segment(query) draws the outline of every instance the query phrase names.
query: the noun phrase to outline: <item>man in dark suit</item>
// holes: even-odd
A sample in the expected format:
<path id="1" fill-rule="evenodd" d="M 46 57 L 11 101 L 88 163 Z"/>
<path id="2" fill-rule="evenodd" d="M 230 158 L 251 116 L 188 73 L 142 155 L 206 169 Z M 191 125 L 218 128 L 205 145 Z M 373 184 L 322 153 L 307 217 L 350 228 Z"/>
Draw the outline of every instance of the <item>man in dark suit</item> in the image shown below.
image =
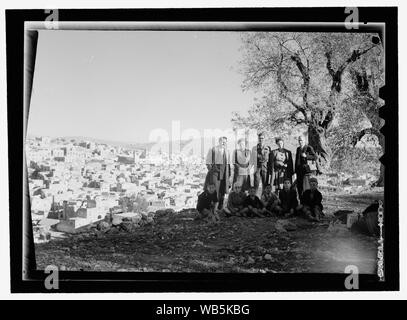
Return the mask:
<path id="1" fill-rule="evenodd" d="M 306 144 L 304 138 L 300 136 L 298 139 L 299 145 L 296 151 L 295 170 L 296 175 L 297 179 L 297 184 L 298 194 L 300 198 L 305 190 L 310 189 L 309 180 L 312 174 L 317 174 L 319 171 L 317 156 L 314 150 L 311 146 Z M 309 161 L 315 163 L 315 168 L 310 167 Z"/>
<path id="2" fill-rule="evenodd" d="M 265 140 L 265 134 L 261 132 L 258 136 L 258 144 L 253 147 L 252 154 L 252 161 L 254 168 L 254 186 L 257 193 L 261 181 L 262 185 L 263 192 L 265 188 L 269 181 L 268 163 L 271 151 L 269 146 L 266 146 L 264 142 Z"/>
<path id="3" fill-rule="evenodd" d="M 297 197 L 297 193 L 295 189 L 291 187 L 291 179 L 285 178 L 283 188 L 279 193 L 280 206 L 282 210 L 281 210 L 283 214 L 286 214 L 291 216 L 295 214 L 299 210 Z"/>
<path id="4" fill-rule="evenodd" d="M 290 179 L 291 183 L 293 172 L 293 165 L 292 152 L 284 148 L 284 143 L 283 139 L 279 137 L 280 138 L 276 138 L 276 143 L 278 146 L 278 148 L 272 151 L 270 155 L 269 166 L 269 170 L 271 178 L 271 186 L 274 186 L 277 193 L 284 188 L 283 187 L 284 179 Z"/>
<path id="5" fill-rule="evenodd" d="M 219 137 L 219 144 L 213 148 L 209 149 L 207 156 L 206 161 L 208 172 L 205 183 L 205 190 L 208 183 L 212 182 L 215 184 L 217 196 L 219 201 L 218 204 L 218 210 L 222 210 L 223 206 L 225 194 L 229 191 L 231 173 L 230 170 L 230 157 L 229 153 L 227 149 L 227 137 Z"/>
<path id="6" fill-rule="evenodd" d="M 310 189 L 305 190 L 301 198 L 301 203 L 303 207 L 303 212 L 306 217 L 311 220 L 315 221 L 319 221 L 323 215 L 322 211 L 323 209 L 322 200 L 323 198 L 321 193 L 318 189 L 318 182 L 316 178 L 313 177 L 309 179 Z"/>

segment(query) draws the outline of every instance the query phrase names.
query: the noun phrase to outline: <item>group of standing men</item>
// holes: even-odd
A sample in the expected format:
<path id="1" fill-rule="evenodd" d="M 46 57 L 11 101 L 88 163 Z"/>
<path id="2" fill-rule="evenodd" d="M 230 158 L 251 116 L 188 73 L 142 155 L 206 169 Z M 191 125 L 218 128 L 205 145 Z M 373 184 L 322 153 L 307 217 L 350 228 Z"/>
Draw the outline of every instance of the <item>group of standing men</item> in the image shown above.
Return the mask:
<path id="1" fill-rule="evenodd" d="M 218 201 L 218 210 L 222 209 L 225 196 L 229 191 L 231 185 L 237 183 L 242 186 L 242 191 L 248 191 L 252 185 L 258 191 L 261 183 L 262 191 L 270 184 L 277 194 L 283 189 L 284 180 L 288 179 L 292 182 L 295 175 L 298 194 L 300 198 L 304 191 L 310 188 L 309 180 L 312 174 L 319 172 L 317 156 L 312 147 L 306 144 L 303 137 L 298 138 L 299 145 L 296 151 L 295 160 L 293 164 L 292 152 L 284 148 L 284 142 L 282 138 L 278 138 L 275 140 L 278 147 L 273 150 L 265 144 L 265 134 L 261 132 L 258 136 L 258 143 L 251 150 L 247 148 L 248 142 L 243 138 L 238 140 L 237 147 L 231 155 L 227 148 L 227 137 L 219 137 L 219 144 L 209 150 L 206 160 L 208 171 L 205 182 L 205 190 L 208 183 L 214 184 Z"/>

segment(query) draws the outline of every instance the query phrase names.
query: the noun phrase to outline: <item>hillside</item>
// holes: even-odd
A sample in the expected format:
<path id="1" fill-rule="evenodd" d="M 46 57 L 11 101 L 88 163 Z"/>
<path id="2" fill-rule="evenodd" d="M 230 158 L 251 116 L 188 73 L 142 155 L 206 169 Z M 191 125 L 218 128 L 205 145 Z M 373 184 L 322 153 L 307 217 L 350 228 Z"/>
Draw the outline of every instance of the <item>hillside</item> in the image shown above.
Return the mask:
<path id="1" fill-rule="evenodd" d="M 360 213 L 374 200 L 384 198 L 381 190 L 372 191 L 353 195 L 345 194 L 339 195 L 327 194 L 324 205 L 326 216 L 321 223 L 309 222 L 301 218 L 284 219 L 270 218 L 223 218 L 219 224 L 210 224 L 194 219 L 196 215 L 195 210 L 186 210 L 178 213 L 164 212 L 155 213 L 154 223 L 129 231 L 114 229 L 99 231 L 95 228 L 88 232 L 80 235 L 72 235 L 62 239 L 36 245 L 36 256 L 38 268 L 42 269 L 51 264 L 58 266 L 65 270 L 104 271 L 167 272 L 329 272 L 342 273 L 346 265 L 353 264 L 358 266 L 361 273 L 374 273 L 376 266 L 377 242 L 375 238 L 352 233 L 342 224 L 332 224 L 334 211 L 342 209 L 350 209 Z"/>

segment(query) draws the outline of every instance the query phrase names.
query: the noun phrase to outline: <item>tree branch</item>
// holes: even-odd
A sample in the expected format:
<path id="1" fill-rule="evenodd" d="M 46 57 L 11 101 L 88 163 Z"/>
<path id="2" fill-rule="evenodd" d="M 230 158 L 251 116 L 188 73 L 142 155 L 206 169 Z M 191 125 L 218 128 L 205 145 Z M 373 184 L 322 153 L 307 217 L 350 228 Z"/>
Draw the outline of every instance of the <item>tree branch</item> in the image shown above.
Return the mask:
<path id="1" fill-rule="evenodd" d="M 282 78 L 282 67 L 283 55 L 281 55 L 281 60 L 279 66 L 277 70 L 277 82 L 279 83 L 280 87 L 280 96 L 292 104 L 295 108 L 297 110 L 303 114 L 305 121 L 307 121 L 307 115 L 305 109 L 300 105 L 296 103 L 293 99 L 288 96 L 287 92 L 289 91 L 288 88 Z"/>
<path id="2" fill-rule="evenodd" d="M 305 66 L 301 60 L 301 59 L 297 53 L 290 57 L 295 63 L 301 74 L 303 79 L 303 83 L 301 87 L 303 92 L 303 104 L 307 109 L 308 105 L 308 98 L 309 86 L 310 82 L 309 69 Z M 307 63 L 308 65 L 308 61 L 307 59 Z"/>
<path id="3" fill-rule="evenodd" d="M 331 62 L 332 55 L 332 51 L 328 51 L 325 53 L 326 59 L 327 57 L 327 62 L 326 66 L 330 75 L 333 77 L 335 76 L 335 72 L 333 68 L 332 67 L 332 60 Z"/>
<path id="4" fill-rule="evenodd" d="M 327 130 L 328 130 L 332 123 L 333 122 L 334 114 L 331 110 L 328 110 L 328 111 L 325 116 L 323 120 L 319 124 L 321 127 Z"/>
<path id="5" fill-rule="evenodd" d="M 357 60 L 363 55 L 369 51 L 377 45 L 374 45 L 369 48 L 362 51 L 357 50 L 353 50 L 353 51 L 350 57 L 338 68 L 338 72 L 342 73 L 346 68 L 349 65 Z"/>
<path id="6" fill-rule="evenodd" d="M 297 110 L 291 114 L 289 118 L 290 121 L 295 122 L 296 125 L 303 124 L 307 124 L 308 122 L 304 119 L 297 118 L 297 114 L 300 112 Z"/>
<path id="7" fill-rule="evenodd" d="M 381 135 L 382 135 L 380 131 L 372 127 L 370 128 L 366 128 L 362 130 L 353 137 L 352 142 L 353 147 L 355 147 L 358 141 L 359 142 L 365 135 L 369 134 L 376 135 L 379 139 Z"/>
<path id="8" fill-rule="evenodd" d="M 342 75 L 345 69 L 351 64 L 357 60 L 363 55 L 369 51 L 377 45 L 374 45 L 369 48 L 362 51 L 358 50 L 353 50 L 353 51 L 350 57 L 346 59 L 344 63 L 335 71 L 332 66 L 332 51 L 330 50 L 325 53 L 326 59 L 327 57 L 327 62 L 326 66 L 330 75 L 331 75 L 332 79 L 332 84 L 331 88 L 332 90 L 336 90 L 336 92 L 340 92 L 341 90 L 341 85 Z"/>

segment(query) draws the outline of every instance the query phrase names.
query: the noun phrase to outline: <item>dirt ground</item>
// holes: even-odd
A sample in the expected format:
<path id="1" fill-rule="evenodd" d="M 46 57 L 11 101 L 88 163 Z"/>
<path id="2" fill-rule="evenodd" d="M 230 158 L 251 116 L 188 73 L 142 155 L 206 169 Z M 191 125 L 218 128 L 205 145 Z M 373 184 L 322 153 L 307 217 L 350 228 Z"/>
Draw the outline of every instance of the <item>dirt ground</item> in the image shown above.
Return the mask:
<path id="1" fill-rule="evenodd" d="M 115 233 L 92 232 L 69 236 L 46 243 L 36 245 L 36 257 L 38 269 L 43 269 L 48 265 L 56 265 L 62 270 L 160 272 L 238 272 L 261 273 L 294 272 L 302 273 L 306 272 L 343 273 L 347 265 L 357 265 L 360 273 L 376 273 L 377 242 L 376 238 L 351 233 L 344 224 L 337 223 L 330 227 L 335 211 L 345 209 L 361 212 L 374 200 L 383 199 L 383 191 L 371 191 L 359 194 L 326 195 L 324 203 L 326 217 L 320 222 L 309 222 L 301 218 L 284 219 L 270 218 L 243 218 L 239 217 L 223 218 L 219 224 L 209 224 L 199 220 L 193 220 L 196 214 L 193 209 L 171 214 L 163 213 L 156 215 L 154 224 L 141 227 L 130 233 L 123 231 Z M 283 229 L 288 223 L 290 231 Z"/>

